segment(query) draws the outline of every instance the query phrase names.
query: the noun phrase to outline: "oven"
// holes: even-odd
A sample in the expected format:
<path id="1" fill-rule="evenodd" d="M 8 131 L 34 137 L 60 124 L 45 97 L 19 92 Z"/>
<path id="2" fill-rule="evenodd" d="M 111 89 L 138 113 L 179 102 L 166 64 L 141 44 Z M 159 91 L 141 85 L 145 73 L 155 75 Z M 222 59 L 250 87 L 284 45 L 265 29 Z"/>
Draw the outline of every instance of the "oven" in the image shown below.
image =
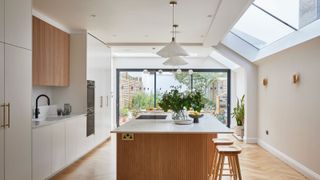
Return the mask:
<path id="1" fill-rule="evenodd" d="M 95 81 L 87 80 L 87 136 L 89 136 L 95 133 Z"/>

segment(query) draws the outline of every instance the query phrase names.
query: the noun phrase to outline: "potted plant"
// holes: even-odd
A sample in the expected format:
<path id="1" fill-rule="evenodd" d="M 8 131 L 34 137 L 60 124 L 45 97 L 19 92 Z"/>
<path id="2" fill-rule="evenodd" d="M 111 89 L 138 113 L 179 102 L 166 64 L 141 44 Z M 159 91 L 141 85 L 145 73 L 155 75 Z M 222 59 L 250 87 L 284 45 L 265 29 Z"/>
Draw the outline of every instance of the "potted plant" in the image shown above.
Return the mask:
<path id="1" fill-rule="evenodd" d="M 163 95 L 162 98 L 158 104 L 166 113 L 168 110 L 172 110 L 173 111 L 172 118 L 174 120 L 186 120 L 186 116 L 184 114 L 184 108 L 186 104 L 186 97 L 184 93 L 180 92 L 179 91 L 180 88 L 178 87 L 173 87 L 170 91 L 166 91 Z"/>
<path id="2" fill-rule="evenodd" d="M 235 134 L 241 137 L 245 136 L 244 135 L 244 127 L 243 129 L 244 119 L 245 108 L 244 99 L 245 95 L 243 95 L 241 99 L 242 100 L 237 99 L 237 103 L 236 107 L 233 108 L 232 117 L 236 119 L 237 126 L 235 128 Z"/>
<path id="3" fill-rule="evenodd" d="M 167 91 L 163 94 L 162 98 L 158 104 L 166 113 L 169 109 L 173 111 L 172 118 L 175 120 L 186 120 L 186 116 L 184 112 L 185 107 L 188 111 L 191 108 L 195 111 L 191 114 L 194 115 L 194 122 L 196 123 L 198 122 L 198 118 L 202 116 L 200 113 L 205 104 L 205 99 L 200 91 L 185 92 L 181 92 L 178 90 L 182 87 L 174 87 L 169 91 L 167 93 Z"/>

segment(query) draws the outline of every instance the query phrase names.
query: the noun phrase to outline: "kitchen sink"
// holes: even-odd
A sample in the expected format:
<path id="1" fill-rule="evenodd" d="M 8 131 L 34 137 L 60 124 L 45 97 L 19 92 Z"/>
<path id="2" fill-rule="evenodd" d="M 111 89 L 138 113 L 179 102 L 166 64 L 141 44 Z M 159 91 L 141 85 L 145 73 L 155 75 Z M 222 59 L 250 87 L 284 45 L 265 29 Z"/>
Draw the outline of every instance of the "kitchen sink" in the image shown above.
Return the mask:
<path id="1" fill-rule="evenodd" d="M 154 119 L 159 120 L 165 120 L 167 117 L 167 115 L 141 115 L 136 118 L 138 120 L 143 120 L 147 119 L 154 120 Z"/>

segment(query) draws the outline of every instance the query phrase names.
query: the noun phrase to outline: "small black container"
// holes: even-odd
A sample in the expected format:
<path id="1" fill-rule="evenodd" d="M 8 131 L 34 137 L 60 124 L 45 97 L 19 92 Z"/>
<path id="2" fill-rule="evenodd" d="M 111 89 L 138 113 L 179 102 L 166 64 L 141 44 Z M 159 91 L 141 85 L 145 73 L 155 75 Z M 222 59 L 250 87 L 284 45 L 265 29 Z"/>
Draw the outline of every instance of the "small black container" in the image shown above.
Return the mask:
<path id="1" fill-rule="evenodd" d="M 195 120 L 192 122 L 196 123 L 199 123 L 199 118 L 197 117 L 192 119 Z"/>

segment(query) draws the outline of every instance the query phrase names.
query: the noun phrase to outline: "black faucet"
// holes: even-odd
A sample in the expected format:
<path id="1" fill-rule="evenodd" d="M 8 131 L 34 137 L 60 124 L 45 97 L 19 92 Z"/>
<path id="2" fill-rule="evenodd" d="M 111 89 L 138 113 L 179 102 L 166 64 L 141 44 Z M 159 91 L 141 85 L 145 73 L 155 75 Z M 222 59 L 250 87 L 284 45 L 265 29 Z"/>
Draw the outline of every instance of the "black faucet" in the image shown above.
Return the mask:
<path id="1" fill-rule="evenodd" d="M 38 106 L 38 101 L 40 97 L 46 97 L 47 99 L 47 104 L 50 105 L 50 99 L 47 95 L 43 94 L 39 95 L 36 99 L 36 102 L 35 115 L 36 120 L 37 119 L 39 114 L 40 114 Z"/>

